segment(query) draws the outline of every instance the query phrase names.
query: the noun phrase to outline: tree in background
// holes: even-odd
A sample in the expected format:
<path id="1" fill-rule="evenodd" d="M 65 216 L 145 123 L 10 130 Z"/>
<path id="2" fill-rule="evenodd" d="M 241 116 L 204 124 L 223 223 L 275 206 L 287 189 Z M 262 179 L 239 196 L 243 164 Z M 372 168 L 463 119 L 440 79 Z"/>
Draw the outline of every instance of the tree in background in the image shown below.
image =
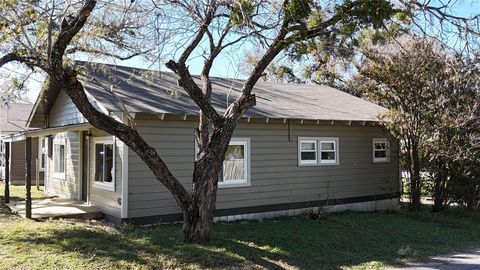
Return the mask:
<path id="1" fill-rule="evenodd" d="M 470 209 L 476 208 L 480 199 L 480 82 L 480 68 L 478 59 L 469 60 L 459 55 L 451 55 L 447 57 L 442 79 L 444 83 L 441 93 L 437 96 L 435 106 L 438 108 L 434 124 L 435 129 L 431 135 L 427 150 L 429 157 L 429 162 L 427 169 L 431 175 L 432 187 L 430 191 L 434 199 L 433 211 L 441 211 L 453 202 L 466 205 Z"/>
<path id="2" fill-rule="evenodd" d="M 401 143 L 402 148 L 401 155 L 404 166 L 409 174 L 408 184 L 412 210 L 420 209 L 422 189 L 431 192 L 434 199 L 433 211 L 443 210 L 453 200 L 470 201 L 467 205 L 474 204 L 474 197 L 478 202 L 478 158 L 479 154 L 478 143 L 480 137 L 479 128 L 479 67 L 477 62 L 469 60 L 463 56 L 450 53 L 436 41 L 431 39 L 420 39 L 410 36 L 404 36 L 385 46 L 374 46 L 364 51 L 365 58 L 359 69 L 359 76 L 354 78 L 351 83 L 356 88 L 361 90 L 361 95 L 389 109 L 388 113 L 383 118 L 384 124 Z"/>
<path id="3" fill-rule="evenodd" d="M 128 3 L 120 3 L 110 0 L 60 1 L 32 1 L 5 0 L 0 2 L 0 67 L 8 63 L 16 63 L 36 72 L 41 72 L 47 76 L 46 89 L 60 89 L 66 93 L 91 125 L 117 137 L 139 156 L 152 172 L 156 179 L 168 189 L 182 210 L 184 219 L 183 230 L 185 241 L 193 242 L 207 240 L 210 236 L 216 200 L 218 180 L 225 153 L 233 132 L 239 120 L 249 108 L 255 105 L 255 95 L 251 90 L 277 56 L 283 53 L 294 55 L 298 52 L 302 55 L 306 50 L 298 50 L 309 44 L 333 44 L 324 47 L 339 46 L 365 28 L 377 29 L 400 14 L 412 17 L 415 13 L 443 11 L 445 19 L 466 23 L 457 18 L 448 17 L 448 7 L 430 7 L 414 1 L 399 2 L 394 5 L 388 0 L 375 1 L 359 0 L 328 1 L 298 0 L 270 1 L 263 0 L 211 1 L 132 1 Z M 77 57 L 88 57 L 98 59 L 127 59 L 138 56 L 154 65 L 169 59 L 165 65 L 178 76 L 178 84 L 199 107 L 199 125 L 194 131 L 199 153 L 195 157 L 191 188 L 184 187 L 173 174 L 156 151 L 137 131 L 132 122 L 124 124 L 98 111 L 89 102 L 82 83 L 76 76 L 82 70 L 71 63 Z M 254 46 L 263 48 L 263 52 L 250 70 L 243 83 L 239 97 L 222 114 L 213 108 L 210 98 L 213 90 L 210 78 L 211 70 L 219 55 L 250 41 Z M 201 83 L 195 82 L 186 63 L 196 55 L 205 58 L 200 75 Z"/>
<path id="4" fill-rule="evenodd" d="M 412 210 L 418 210 L 421 205 L 421 192 L 422 188 L 421 173 L 427 160 L 427 153 L 426 149 L 432 132 L 434 119 L 437 109 L 435 104 L 442 81 L 436 77 L 444 71 L 445 60 L 442 56 L 441 48 L 436 48 L 434 43 L 423 40 L 418 43 L 413 37 L 404 37 L 400 44 L 394 43 L 387 46 L 377 47 L 364 51 L 366 58 L 359 70 L 359 74 L 364 80 L 362 87 L 366 97 L 389 109 L 388 113 L 384 117 L 384 123 L 386 127 L 401 143 L 402 148 L 401 155 L 410 176 L 409 183 L 409 190 Z"/>

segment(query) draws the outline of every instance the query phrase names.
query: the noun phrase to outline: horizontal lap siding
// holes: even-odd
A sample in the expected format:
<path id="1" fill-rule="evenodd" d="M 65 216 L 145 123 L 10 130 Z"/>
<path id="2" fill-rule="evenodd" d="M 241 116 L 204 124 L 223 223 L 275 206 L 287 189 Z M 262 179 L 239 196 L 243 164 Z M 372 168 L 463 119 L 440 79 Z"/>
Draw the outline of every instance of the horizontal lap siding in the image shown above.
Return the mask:
<path id="1" fill-rule="evenodd" d="M 94 150 L 93 152 L 94 146 L 93 139 L 96 137 L 100 137 L 111 136 L 104 132 L 100 131 L 96 129 L 92 129 L 90 132 L 92 135 L 90 142 L 89 171 L 90 184 L 89 182 L 90 190 L 90 204 L 102 210 L 102 212 L 106 213 L 115 217 L 120 218 L 121 216 L 121 205 L 119 204 L 121 196 L 122 180 L 122 143 L 118 140 L 116 140 L 115 151 L 115 188 L 114 192 L 108 191 L 93 187 L 94 177 Z"/>
<path id="2" fill-rule="evenodd" d="M 396 143 L 392 143 L 391 152 L 391 162 L 372 164 L 372 138 L 387 137 L 380 127 L 362 126 L 338 126 L 292 125 L 292 141 L 288 140 L 288 124 L 250 124 L 244 123 L 239 125 L 234 136 L 250 138 L 251 160 L 251 186 L 247 187 L 218 189 L 217 209 L 223 209 L 264 205 L 354 197 L 397 192 L 399 188 L 398 179 L 398 148 Z M 145 118 L 136 120 L 137 128 L 150 144 L 154 146 L 177 178 L 189 189 L 193 172 L 194 144 L 192 129 L 196 126 L 194 122 L 184 121 L 163 121 Z M 136 217 L 180 213 L 179 209 L 170 193 L 156 180 L 148 169 L 133 151 L 129 151 L 129 217 Z M 340 165 L 301 167 L 297 166 L 297 137 L 339 137 L 339 157 Z"/>
<path id="3" fill-rule="evenodd" d="M 65 167 L 65 179 L 54 178 L 54 164 L 53 160 L 54 154 L 47 158 L 47 166 L 45 174 L 46 188 L 48 193 L 54 195 L 75 200 L 78 200 L 79 196 L 79 186 L 78 188 L 80 171 L 80 135 L 78 131 L 74 131 L 70 132 L 58 133 L 53 135 L 53 142 L 60 141 L 65 141 L 65 152 L 66 156 Z"/>
<path id="4" fill-rule="evenodd" d="M 11 150 L 10 171 L 10 182 L 14 185 L 24 185 L 25 181 L 25 162 L 26 164 L 25 155 L 25 139 L 20 141 L 16 141 L 11 143 L 10 152 Z M 35 180 L 36 164 L 36 159 L 38 156 L 38 138 L 32 138 L 32 147 L 31 151 L 32 155 L 31 162 L 31 170 L 32 184 L 35 184 L 36 178 Z"/>
<path id="5" fill-rule="evenodd" d="M 52 127 L 62 126 L 83 123 L 87 122 L 86 120 L 68 96 L 64 91 L 60 91 L 60 92 L 56 100 L 54 105 L 51 110 L 49 116 L 49 126 Z"/>

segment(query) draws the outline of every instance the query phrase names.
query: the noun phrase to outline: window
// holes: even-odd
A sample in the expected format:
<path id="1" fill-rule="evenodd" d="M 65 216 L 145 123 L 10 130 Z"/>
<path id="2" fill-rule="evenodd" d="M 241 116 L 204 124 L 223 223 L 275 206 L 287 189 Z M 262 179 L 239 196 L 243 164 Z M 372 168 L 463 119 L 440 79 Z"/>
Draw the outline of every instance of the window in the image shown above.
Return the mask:
<path id="1" fill-rule="evenodd" d="M 57 178 L 61 179 L 65 179 L 65 163 L 66 158 L 65 147 L 65 140 L 60 140 L 56 142 L 55 141 L 53 149 L 54 151 L 53 155 L 54 163 L 54 177 Z"/>
<path id="2" fill-rule="evenodd" d="M 39 169 L 40 171 L 44 171 L 46 167 L 47 148 L 46 143 L 47 145 L 47 138 L 41 137 L 39 139 Z"/>
<path id="3" fill-rule="evenodd" d="M 300 159 L 302 164 L 317 164 L 317 141 L 315 140 L 302 140 L 304 141 L 300 141 Z"/>
<path id="4" fill-rule="evenodd" d="M 334 164 L 337 162 L 336 159 L 336 141 L 320 141 L 320 163 L 329 164 Z"/>
<path id="5" fill-rule="evenodd" d="M 223 168 L 220 175 L 218 184 L 219 188 L 235 187 L 239 187 L 250 186 L 250 138 L 232 138 L 227 149 L 224 160 L 223 164 Z M 195 143 L 195 153 L 197 153 L 198 149 L 197 145 Z"/>
<path id="6" fill-rule="evenodd" d="M 389 148 L 389 141 L 385 138 L 374 138 L 373 141 L 373 162 L 376 163 L 385 162 L 389 162 L 390 157 Z"/>
<path id="7" fill-rule="evenodd" d="M 109 138 L 94 138 L 94 145 L 93 149 L 94 153 L 94 183 L 93 187 L 111 191 L 114 191 L 115 167 L 115 152 L 113 139 Z"/>
<path id="8" fill-rule="evenodd" d="M 299 141 L 298 145 L 299 149 L 298 164 L 299 166 L 332 165 L 338 165 L 338 138 L 323 138 L 299 137 L 298 141 Z"/>

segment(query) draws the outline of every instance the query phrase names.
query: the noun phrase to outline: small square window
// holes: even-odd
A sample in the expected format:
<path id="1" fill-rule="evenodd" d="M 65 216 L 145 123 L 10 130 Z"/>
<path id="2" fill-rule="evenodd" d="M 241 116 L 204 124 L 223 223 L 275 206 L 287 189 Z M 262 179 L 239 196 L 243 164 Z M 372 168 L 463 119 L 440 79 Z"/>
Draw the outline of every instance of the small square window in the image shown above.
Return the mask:
<path id="1" fill-rule="evenodd" d="M 374 138 L 373 141 L 373 162 L 376 163 L 385 162 L 389 162 L 390 157 L 389 148 L 389 141 L 385 138 Z"/>

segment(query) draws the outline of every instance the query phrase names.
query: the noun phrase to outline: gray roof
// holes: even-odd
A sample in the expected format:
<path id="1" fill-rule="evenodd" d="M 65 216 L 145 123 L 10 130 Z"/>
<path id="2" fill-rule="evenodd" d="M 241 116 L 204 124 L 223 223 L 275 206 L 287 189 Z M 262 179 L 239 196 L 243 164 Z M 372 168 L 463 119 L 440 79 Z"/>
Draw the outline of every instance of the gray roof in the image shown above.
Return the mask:
<path id="1" fill-rule="evenodd" d="M 85 71 L 88 76 L 81 77 L 86 86 L 86 90 L 90 93 L 109 111 L 121 111 L 120 102 L 121 100 L 129 112 L 142 113 L 160 113 L 184 115 L 198 115 L 198 109 L 196 105 L 184 90 L 177 86 L 177 76 L 173 73 L 131 68 L 120 66 L 108 66 L 108 72 L 103 65 L 87 63 Z M 268 83 L 259 81 L 253 91 L 256 95 L 257 105 L 249 110 L 245 115 L 248 117 L 326 120 L 375 121 L 379 115 L 387 110 L 380 106 L 327 86 L 319 85 Z M 232 101 L 239 96 L 243 81 L 239 80 L 222 78 L 212 78 L 213 88 L 212 103 L 219 112 L 223 112 Z M 197 82 L 201 85 L 200 79 L 196 77 Z M 115 95 L 110 92 L 112 88 Z"/>
<path id="2" fill-rule="evenodd" d="M 173 73 L 87 62 L 77 62 L 81 73 L 79 77 L 83 82 L 87 91 L 102 105 L 110 112 L 122 111 L 122 103 L 129 112 L 136 113 L 150 113 L 180 115 L 198 115 L 198 108 L 185 91 L 177 85 L 177 76 Z M 322 85 L 317 85 L 270 83 L 259 81 L 252 92 L 256 94 L 257 105 L 249 110 L 245 116 L 255 118 L 266 118 L 320 120 L 361 121 L 377 121 L 377 117 L 386 111 L 384 108 L 336 89 Z M 213 86 L 212 103 L 215 109 L 221 113 L 240 95 L 240 91 L 244 81 L 236 79 L 221 78 L 211 77 Z M 41 92 L 29 117 L 28 127 L 43 127 L 44 119 L 52 107 L 58 95 L 59 88 Z M 201 82 L 197 75 L 193 77 L 200 86 Z"/>
<path id="3" fill-rule="evenodd" d="M 12 103 L 11 104 L 3 105 L 0 109 L 0 132 L 3 134 L 8 134 L 26 130 L 26 125 L 28 118 L 34 104 Z"/>

